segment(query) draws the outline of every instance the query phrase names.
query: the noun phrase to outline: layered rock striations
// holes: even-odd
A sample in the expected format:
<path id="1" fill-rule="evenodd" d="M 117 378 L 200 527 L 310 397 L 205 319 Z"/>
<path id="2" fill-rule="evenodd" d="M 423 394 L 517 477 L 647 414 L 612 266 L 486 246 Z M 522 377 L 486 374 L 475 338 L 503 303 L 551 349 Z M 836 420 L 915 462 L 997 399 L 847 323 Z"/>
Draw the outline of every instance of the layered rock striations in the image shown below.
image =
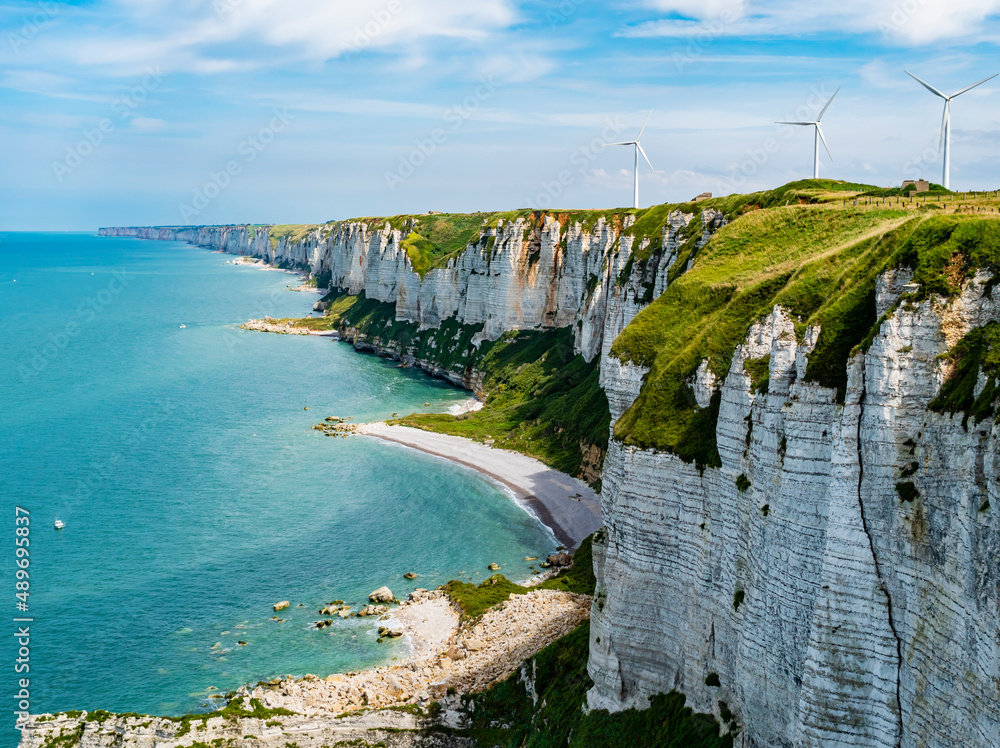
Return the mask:
<path id="1" fill-rule="evenodd" d="M 270 263 L 308 268 L 315 276 L 329 276 L 329 286 L 395 305 L 395 320 L 417 323 L 420 329 L 434 329 L 450 318 L 463 325 L 481 325 L 478 340 L 495 340 L 506 331 L 573 327 L 578 351 L 590 362 L 651 298 L 653 285 L 666 286 L 666 273 L 677 256 L 692 215 L 675 210 L 650 238 L 627 233 L 635 217 L 626 213 L 621 222 L 600 217 L 589 227 L 545 213 L 485 224 L 479 236 L 439 267 L 431 267 L 422 275 L 416 272 L 404 244 L 408 231 L 379 221 L 347 221 L 317 226 L 295 241 L 287 235 L 272 237 L 268 226 L 146 227 L 100 229 L 101 235 L 184 241 L 238 255 L 258 257 Z M 710 209 L 701 214 L 697 241 L 703 242 L 725 221 L 720 214 Z M 635 244 L 646 250 L 652 242 L 659 248 L 640 263 L 630 264 Z"/>
<path id="2" fill-rule="evenodd" d="M 598 581 L 592 618 L 590 672 L 595 684 L 588 697 L 591 708 L 645 707 L 649 695 L 676 689 L 686 694 L 695 711 L 711 711 L 738 728 L 738 746 L 1000 746 L 1000 427 L 994 417 L 980 421 L 930 409 L 953 365 L 940 357 L 971 330 L 1000 319 L 1000 290 L 980 271 L 956 298 L 900 299 L 911 272 L 883 274 L 878 287 L 879 314 L 889 310 L 868 347 L 849 358 L 847 392 L 839 403 L 836 390 L 806 380 L 806 367 L 820 330 L 812 328 L 799 337 L 788 311 L 777 305 L 768 319 L 754 325 L 735 353 L 725 381 L 697 383 L 721 397 L 716 433 L 721 467 L 698 467 L 664 451 L 638 448 L 613 439 L 605 465 L 602 501 L 605 526 L 594 546 Z M 615 421 L 641 393 L 645 368 L 607 356 L 601 371 Z M 768 389 L 756 392 L 743 363 L 769 356 Z"/>
<path id="3" fill-rule="evenodd" d="M 404 245 L 406 232 L 383 222 L 359 221 L 321 226 L 294 241 L 247 227 L 106 230 L 116 235 L 182 240 L 329 273 L 332 286 L 395 305 L 394 318 L 434 335 L 434 351 L 496 339 L 508 330 L 572 328 L 577 350 L 589 361 L 597 360 L 612 419 L 612 436 L 603 469 L 602 528 L 594 540 L 597 579 L 590 638 L 590 708 L 644 708 L 654 694 L 681 691 L 696 712 L 713 712 L 735 732 L 737 746 L 1000 746 L 1000 425 L 989 407 L 975 416 L 939 402 L 962 362 L 955 346 L 1000 318 L 999 260 L 989 261 L 991 272 L 968 272 L 958 248 L 941 272 L 961 287 L 947 294 L 903 242 L 922 221 L 905 214 L 786 212 L 769 224 L 760 209 L 710 240 L 728 218 L 705 207 L 697 213 L 666 212 L 652 231 L 630 212 L 589 223 L 548 215 L 497 221 L 438 266 L 417 272 Z M 669 319 L 642 320 L 648 306 L 695 266 L 705 245 L 713 270 L 675 299 L 701 305 L 712 320 L 677 346 L 676 361 L 703 345 L 704 360 L 681 364 L 686 387 L 670 390 L 664 362 L 619 355 L 612 346 L 624 330 L 642 329 L 633 338 L 658 341 Z M 670 409 L 698 416 L 667 448 L 621 436 L 615 422 L 651 431 L 665 423 Z M 775 271 L 737 282 L 718 269 L 756 240 Z M 1000 368 L 990 373 L 976 361 L 966 401 L 1000 391 Z M 403 360 L 416 356 L 387 333 L 354 343 Z M 426 360 L 427 369 L 474 388 L 474 373 Z M 733 308 L 785 293 L 788 303 L 771 302 L 748 323 Z M 855 278 L 874 278 L 872 267 L 881 267 L 869 299 Z M 739 331 L 721 354 L 719 328 Z M 705 429 L 711 430 L 711 459 L 700 458 Z M 858 295 L 839 306 L 827 302 L 841 291 Z M 955 228 L 938 224 L 942 237 Z M 687 451 L 683 439 L 700 442 Z"/>
<path id="4" fill-rule="evenodd" d="M 430 263 L 413 242 L 423 242 L 421 217 L 348 221 L 312 227 L 263 226 L 165 227 L 102 229 L 102 235 L 185 241 L 234 254 L 261 258 L 270 264 L 310 271 L 320 284 L 355 297 L 335 303 L 352 305 L 350 313 L 337 313 L 335 334 L 359 350 L 394 359 L 489 397 L 492 385 L 505 389 L 504 356 L 517 357 L 517 353 L 498 354 L 500 337 L 511 331 L 535 331 L 547 336 L 532 353 L 536 360 L 549 348 L 558 364 L 533 391 L 551 392 L 557 384 L 573 390 L 559 417 L 534 418 L 533 431 L 520 433 L 523 439 L 560 461 L 559 467 L 592 483 L 600 480 L 606 445 L 606 407 L 597 380 L 597 359 L 623 327 L 652 299 L 655 286 L 665 287 L 669 270 L 703 244 L 726 221 L 717 210 L 702 207 L 697 214 L 665 209 L 636 229 L 636 213 L 611 211 L 604 214 L 520 214 L 448 217 L 452 229 L 471 226 L 469 241 L 454 252 L 438 245 L 436 258 Z M 267 319 L 248 323 L 248 329 L 289 331 Z M 555 370 L 571 364 L 572 353 L 581 354 L 586 365 Z"/>

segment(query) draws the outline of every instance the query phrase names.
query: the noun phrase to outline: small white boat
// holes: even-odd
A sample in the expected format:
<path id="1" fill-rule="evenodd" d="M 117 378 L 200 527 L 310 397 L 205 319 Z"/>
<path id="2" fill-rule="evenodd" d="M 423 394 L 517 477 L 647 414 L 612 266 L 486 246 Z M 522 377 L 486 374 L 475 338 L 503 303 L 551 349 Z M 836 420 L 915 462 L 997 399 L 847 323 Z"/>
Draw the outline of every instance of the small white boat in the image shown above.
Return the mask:
<path id="1" fill-rule="evenodd" d="M 178 327 L 181 329 L 185 329 L 186 327 L 186 325 L 182 324 Z"/>
<path id="2" fill-rule="evenodd" d="M 54 523 L 54 528 L 58 530 L 62 529 L 65 527 L 65 523 L 62 521 L 58 519 L 56 519 Z"/>

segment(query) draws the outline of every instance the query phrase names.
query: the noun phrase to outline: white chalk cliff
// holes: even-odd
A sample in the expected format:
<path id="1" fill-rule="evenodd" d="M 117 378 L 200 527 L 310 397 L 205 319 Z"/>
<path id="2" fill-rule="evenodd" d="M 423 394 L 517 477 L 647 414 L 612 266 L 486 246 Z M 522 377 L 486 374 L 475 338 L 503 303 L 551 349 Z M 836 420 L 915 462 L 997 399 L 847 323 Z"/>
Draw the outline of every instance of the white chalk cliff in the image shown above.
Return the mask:
<path id="1" fill-rule="evenodd" d="M 781 308 L 753 327 L 735 356 L 722 388 L 717 433 L 722 468 L 701 471 L 673 455 L 627 447 L 613 440 L 605 463 L 602 501 L 605 526 L 594 546 L 599 585 L 592 614 L 589 705 L 594 708 L 642 708 L 651 694 L 678 689 L 695 710 L 735 716 L 741 746 L 1000 746 L 1000 426 L 994 418 L 963 428 L 963 416 L 927 410 L 945 378 L 946 363 L 938 358 L 969 330 L 1000 318 L 1000 287 L 985 295 L 987 274 L 980 273 L 955 301 L 904 302 L 882 325 L 870 349 L 851 358 L 846 402 L 837 404 L 834 390 L 804 381 L 806 363 L 819 331 L 812 328 L 799 343 L 791 320 Z M 602 363 L 602 379 L 615 420 L 638 398 L 646 371 L 608 356 Z M 770 354 L 770 382 L 766 395 L 753 392 L 743 361 Z M 879 314 L 896 301 L 908 278 L 892 274 L 879 282 Z M 916 462 L 912 478 L 922 497 L 903 503 L 895 490 L 901 473 Z M 743 474 L 751 485 L 742 491 L 735 480 Z"/>
<path id="2" fill-rule="evenodd" d="M 781 307 L 752 327 L 720 382 L 703 366 L 691 383 L 700 406 L 721 393 L 717 440 L 722 467 L 701 470 L 671 454 L 625 446 L 613 438 L 603 467 L 603 527 L 594 543 L 598 587 L 592 612 L 589 705 L 593 708 L 643 708 L 651 695 L 678 689 L 697 712 L 712 712 L 738 729 L 737 746 L 1000 747 L 1000 418 L 975 421 L 929 409 L 949 371 L 940 357 L 971 329 L 1000 320 L 1000 286 L 990 287 L 980 272 L 954 300 L 901 301 L 912 276 L 903 270 L 887 273 L 879 281 L 878 315 L 892 308 L 868 349 L 850 358 L 845 402 L 838 402 L 835 391 L 804 379 L 817 328 L 797 338 L 792 319 Z M 634 260 L 651 239 L 632 237 L 626 224 L 564 225 L 550 215 L 534 230 L 521 219 L 501 224 L 422 278 L 412 269 L 398 229 L 364 222 L 328 223 L 297 242 L 270 242 L 267 227 L 102 229 L 106 235 L 185 240 L 237 254 L 306 265 L 316 274 L 330 272 L 333 286 L 396 305 L 396 317 L 432 329 L 448 318 L 482 326 L 481 339 L 495 339 L 507 330 L 573 327 L 577 348 L 589 361 L 601 354 L 601 376 L 614 422 L 635 402 L 645 383 L 646 369 L 611 356 L 614 338 L 685 268 L 674 265 L 693 216 L 676 211 L 668 216 L 654 251 Z M 768 392 L 755 392 L 743 363 L 770 355 Z M 725 220 L 707 209 L 700 214 L 702 244 Z M 921 493 L 917 501 L 901 501 L 896 487 L 904 472 Z"/>
<path id="3" fill-rule="evenodd" d="M 613 226 L 602 218 L 588 229 L 577 223 L 563 227 L 555 217 L 545 215 L 535 228 L 521 218 L 487 229 L 444 267 L 430 269 L 423 278 L 414 270 L 402 243 L 406 233 L 385 223 L 348 221 L 318 226 L 299 241 L 290 241 L 286 235 L 272 243 L 267 226 L 104 228 L 100 235 L 184 241 L 238 255 L 260 257 L 268 262 L 307 266 L 315 276 L 329 272 L 334 287 L 396 305 L 396 320 L 418 323 L 422 329 L 436 327 L 448 317 L 468 325 L 483 324 L 481 339 L 494 340 L 506 331 L 573 327 L 578 351 L 590 362 L 611 340 L 646 303 L 637 301 L 642 272 L 655 278 L 659 288 L 666 285 L 666 272 L 678 252 L 679 233 L 692 217 L 675 210 L 663 228 L 663 250 L 621 284 L 619 276 L 627 264 L 635 238 L 622 233 L 633 217 L 627 215 L 625 226 Z M 720 215 L 708 209 L 701 215 L 706 238 L 723 222 Z"/>

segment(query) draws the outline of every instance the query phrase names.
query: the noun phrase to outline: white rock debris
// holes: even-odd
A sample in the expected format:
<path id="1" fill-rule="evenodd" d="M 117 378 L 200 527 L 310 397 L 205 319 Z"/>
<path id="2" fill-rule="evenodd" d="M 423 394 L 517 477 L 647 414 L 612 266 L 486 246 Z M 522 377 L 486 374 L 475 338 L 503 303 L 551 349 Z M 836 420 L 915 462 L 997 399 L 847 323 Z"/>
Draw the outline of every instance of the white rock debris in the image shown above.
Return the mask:
<path id="1" fill-rule="evenodd" d="M 386 621 L 372 620 L 373 627 L 400 627 L 412 646 L 412 655 L 396 664 L 360 672 L 286 679 L 238 689 L 235 701 L 244 709 L 287 710 L 293 714 L 274 713 L 263 718 L 243 717 L 228 720 L 221 716 L 193 722 L 187 732 L 178 722 L 161 718 L 110 716 L 99 721 L 46 715 L 35 716 L 23 732 L 20 748 L 41 748 L 58 736 L 84 731 L 80 744 L 85 748 L 116 748 L 122 746 L 182 748 L 196 742 L 212 745 L 215 739 L 238 739 L 242 745 L 283 747 L 292 740 L 301 748 L 317 748 L 353 740 L 397 746 L 472 745 L 465 742 L 436 742 L 435 733 L 398 735 L 396 731 L 417 729 L 430 723 L 408 712 L 375 710 L 400 706 L 427 707 L 433 699 L 446 708 L 445 722 L 459 720 L 457 694 L 478 692 L 507 678 L 540 649 L 566 635 L 590 617 L 591 597 L 553 590 L 532 590 L 491 609 L 472 625 L 459 625 L 459 616 L 441 591 L 416 590 Z"/>

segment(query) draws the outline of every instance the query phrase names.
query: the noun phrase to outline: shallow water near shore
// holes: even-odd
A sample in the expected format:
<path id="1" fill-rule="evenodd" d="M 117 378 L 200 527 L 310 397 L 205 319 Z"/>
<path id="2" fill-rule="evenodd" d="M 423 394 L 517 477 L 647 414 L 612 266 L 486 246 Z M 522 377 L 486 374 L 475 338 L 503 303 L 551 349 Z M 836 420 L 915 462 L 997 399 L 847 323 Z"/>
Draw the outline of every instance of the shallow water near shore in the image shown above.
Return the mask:
<path id="1" fill-rule="evenodd" d="M 216 707 L 210 695 L 283 674 L 326 674 L 377 665 L 407 653 L 402 642 L 377 643 L 372 619 L 348 619 L 318 631 L 309 627 L 320 607 L 338 598 L 360 605 L 369 591 L 386 583 L 399 598 L 415 587 L 431 588 L 452 578 L 484 579 L 493 561 L 515 580 L 529 575 L 524 556 L 541 556 L 553 549 L 552 535 L 488 481 L 465 469 L 370 438 L 328 438 L 309 427 L 330 415 L 365 421 L 416 411 L 449 409 L 467 399 L 468 393 L 325 338 L 261 334 L 236 329 L 250 317 L 304 316 L 318 296 L 285 290 L 299 281 L 291 274 L 224 264 L 232 257 L 181 244 L 65 234 L 0 234 L 0 464 L 8 585 L 14 587 L 14 506 L 30 510 L 31 712 L 93 709 L 174 715 Z M 13 670 L 5 665 L 4 694 L 16 694 Z M 11 712 L 0 745 L 16 744 Z M 11 663 L 18 656 L 10 635 L 3 651 Z M 282 599 L 292 605 L 275 615 L 271 606 Z M 7 613 L 18 615 L 12 589 Z M 410 570 L 420 575 L 410 583 L 401 576 Z M 56 517 L 67 523 L 59 532 L 52 527 Z"/>

